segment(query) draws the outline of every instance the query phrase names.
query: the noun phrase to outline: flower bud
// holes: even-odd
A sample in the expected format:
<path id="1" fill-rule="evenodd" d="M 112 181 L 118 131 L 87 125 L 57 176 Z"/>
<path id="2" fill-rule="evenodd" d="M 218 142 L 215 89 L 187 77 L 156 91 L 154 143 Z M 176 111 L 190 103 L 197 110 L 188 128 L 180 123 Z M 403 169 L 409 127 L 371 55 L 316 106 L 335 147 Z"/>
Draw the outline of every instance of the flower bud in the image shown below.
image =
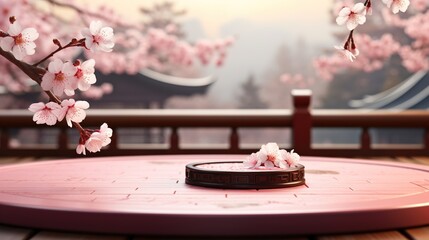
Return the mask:
<path id="1" fill-rule="evenodd" d="M 11 16 L 10 18 L 9 16 L 9 20 L 10 24 L 13 24 L 16 20 L 15 16 Z"/>
<path id="2" fill-rule="evenodd" d="M 61 48 L 62 47 L 60 41 L 57 39 L 53 39 L 53 43 L 59 47 Z"/>

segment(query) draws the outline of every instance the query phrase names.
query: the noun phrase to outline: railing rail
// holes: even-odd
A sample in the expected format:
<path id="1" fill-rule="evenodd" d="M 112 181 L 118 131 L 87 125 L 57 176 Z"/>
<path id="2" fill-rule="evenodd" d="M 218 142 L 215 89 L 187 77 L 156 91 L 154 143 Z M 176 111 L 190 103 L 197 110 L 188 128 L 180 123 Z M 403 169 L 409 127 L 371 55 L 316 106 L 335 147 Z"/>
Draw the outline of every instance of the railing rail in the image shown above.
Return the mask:
<path id="1" fill-rule="evenodd" d="M 294 104 L 293 110 L 151 110 L 127 110 L 123 109 L 107 110 L 88 110 L 88 116 L 85 120 L 85 126 L 99 126 L 104 122 L 108 122 L 109 126 L 115 130 L 119 128 L 156 127 L 171 129 L 167 146 L 160 148 L 151 148 L 129 149 L 120 147 L 118 143 L 118 136 L 114 134 L 110 147 L 97 155 L 105 155 L 172 154 L 196 154 L 249 153 L 255 151 L 255 148 L 240 148 L 239 128 L 290 128 L 292 132 L 292 142 L 290 148 L 293 148 L 302 155 L 335 156 L 408 156 L 429 155 L 429 111 L 399 111 L 379 110 L 375 111 L 365 110 L 310 110 L 311 91 L 294 91 L 292 95 Z M 32 114 L 26 110 L 0 110 L 0 156 L 76 156 L 75 150 L 68 147 L 69 141 L 67 134 L 68 127 L 63 123 L 52 126 L 60 130 L 57 140 L 57 147 L 52 149 L 32 147 L 22 148 L 11 148 L 10 143 L 10 128 L 46 128 L 46 125 L 36 125 L 32 120 Z M 231 129 L 227 149 L 199 148 L 181 148 L 178 130 L 182 128 L 226 128 Z M 424 138 L 419 146 L 412 147 L 404 145 L 378 146 L 372 143 L 369 128 L 421 128 L 424 132 Z M 360 143 L 356 146 L 346 148 L 333 145 L 319 147 L 312 143 L 312 129 L 317 128 L 356 128 L 361 129 Z"/>

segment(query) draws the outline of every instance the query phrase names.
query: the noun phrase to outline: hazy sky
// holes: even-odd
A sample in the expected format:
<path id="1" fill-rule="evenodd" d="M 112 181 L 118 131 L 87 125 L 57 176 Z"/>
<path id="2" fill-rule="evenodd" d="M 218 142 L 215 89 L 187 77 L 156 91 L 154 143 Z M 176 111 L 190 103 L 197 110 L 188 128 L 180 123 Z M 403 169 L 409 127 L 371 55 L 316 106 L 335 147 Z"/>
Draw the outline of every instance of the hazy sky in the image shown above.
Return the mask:
<path id="1" fill-rule="evenodd" d="M 332 5 L 333 0 L 173 0 L 178 9 L 187 9 L 187 14 L 184 20 L 197 18 L 200 19 L 208 37 L 217 37 L 219 28 L 226 23 L 234 19 L 246 19 L 260 23 L 283 22 L 287 25 L 294 23 L 299 29 L 301 24 L 308 25 L 315 24 L 313 31 L 318 31 L 317 25 L 325 23 L 329 21 L 328 14 L 329 9 Z M 163 2 L 159 0 L 114 0 L 110 1 L 100 0 L 76 0 L 85 4 L 90 7 L 105 4 L 112 6 L 126 17 L 135 20 L 140 19 L 139 6 L 150 6 L 157 2 Z"/>
<path id="2" fill-rule="evenodd" d="M 220 37 L 234 36 L 238 37 L 236 42 L 228 53 L 227 61 L 223 67 L 210 72 L 219 79 L 211 88 L 209 93 L 216 96 L 221 92 L 222 98 L 218 101 L 231 101 L 236 95 L 238 86 L 251 74 L 255 75 L 256 80 L 262 83 L 264 79 L 264 74 L 274 62 L 280 47 L 286 45 L 295 52 L 301 50 L 296 48 L 298 41 L 305 41 L 305 45 L 309 48 L 304 51 L 312 57 L 316 57 L 319 53 L 318 49 L 332 47 L 335 43 L 332 38 L 332 20 L 329 14 L 333 0 L 174 0 L 177 9 L 187 9 L 187 15 L 181 19 L 187 36 L 193 40 L 200 38 L 214 39 Z M 117 11 L 131 20 L 141 20 L 140 6 L 150 7 L 156 2 L 164 2 L 159 0 L 114 0 L 110 1 L 100 0 L 75 0 L 83 3 L 90 8 L 102 4 L 107 4 L 114 7 Z M 312 62 L 308 62 L 310 67 Z"/>

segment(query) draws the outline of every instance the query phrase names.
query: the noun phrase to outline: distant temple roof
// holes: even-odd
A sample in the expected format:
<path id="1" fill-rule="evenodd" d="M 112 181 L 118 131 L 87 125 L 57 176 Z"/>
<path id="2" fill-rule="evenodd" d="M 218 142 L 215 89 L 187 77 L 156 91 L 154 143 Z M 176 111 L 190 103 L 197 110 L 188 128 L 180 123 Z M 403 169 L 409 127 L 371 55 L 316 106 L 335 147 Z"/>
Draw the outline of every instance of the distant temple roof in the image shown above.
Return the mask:
<path id="1" fill-rule="evenodd" d="M 98 106 L 116 106 L 120 103 L 125 106 L 134 107 L 141 105 L 147 105 L 154 102 L 162 104 L 169 98 L 175 96 L 191 96 L 197 94 L 205 94 L 211 84 L 215 82 L 215 78 L 211 76 L 199 78 L 185 78 L 172 76 L 145 69 L 134 75 L 122 74 L 114 74 L 102 75 L 101 73 L 97 73 L 98 83 L 110 83 L 113 87 L 113 92 L 104 96 L 99 100 L 91 100 L 92 103 Z"/>
<path id="2" fill-rule="evenodd" d="M 91 104 L 97 106 L 124 106 L 134 107 L 140 104 L 147 105 L 154 101 L 163 104 L 169 97 L 176 96 L 191 96 L 195 94 L 205 94 L 211 84 L 217 80 L 213 76 L 209 76 L 196 78 L 191 78 L 177 77 L 164 74 L 147 69 L 145 69 L 134 75 L 124 74 L 115 74 L 115 73 L 104 75 L 99 72 L 96 73 L 97 77 L 97 84 L 105 83 L 109 83 L 113 85 L 113 92 L 104 96 L 99 100 L 91 99 Z M 28 92 L 16 94 L 18 99 L 26 101 L 33 102 L 40 93 L 40 89 L 36 86 Z M 10 94 L 3 86 L 0 86 L 0 95 L 5 95 Z"/>
<path id="3" fill-rule="evenodd" d="M 198 78 L 191 78 L 177 77 L 160 73 L 149 69 L 145 69 L 140 71 L 140 75 L 141 74 L 151 79 L 155 79 L 160 82 L 171 85 L 181 86 L 186 87 L 202 87 L 210 85 L 215 82 L 215 78 L 211 77 L 213 76 L 209 76 Z"/>
<path id="4" fill-rule="evenodd" d="M 366 96 L 362 99 L 358 100 L 351 100 L 348 105 L 353 108 L 370 109 L 394 109 L 398 110 L 413 109 L 429 109 L 429 71 L 421 71 L 416 73 L 401 83 L 383 92 L 373 95 Z"/>

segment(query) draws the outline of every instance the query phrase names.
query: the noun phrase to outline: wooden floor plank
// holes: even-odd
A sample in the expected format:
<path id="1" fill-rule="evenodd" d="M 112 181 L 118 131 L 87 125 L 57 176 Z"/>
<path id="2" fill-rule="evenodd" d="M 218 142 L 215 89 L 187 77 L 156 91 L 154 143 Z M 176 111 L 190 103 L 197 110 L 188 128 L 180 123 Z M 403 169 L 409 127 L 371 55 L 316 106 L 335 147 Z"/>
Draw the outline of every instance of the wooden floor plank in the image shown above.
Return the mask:
<path id="1" fill-rule="evenodd" d="M 429 157 L 423 156 L 413 156 L 412 158 L 418 163 L 420 164 L 429 165 Z"/>
<path id="2" fill-rule="evenodd" d="M 204 239 L 213 240 L 308 240 L 311 238 L 301 237 L 269 237 L 263 236 L 265 237 L 135 237 L 131 239 L 134 240 L 200 240 Z"/>
<path id="3" fill-rule="evenodd" d="M 30 229 L 21 228 L 11 227 L 0 225 L 0 239 L 3 240 L 24 240 L 29 238 L 34 232 Z"/>
<path id="4" fill-rule="evenodd" d="M 387 240 L 385 239 L 392 240 L 407 240 L 407 238 L 403 236 L 400 232 L 396 231 L 390 231 L 386 232 L 368 233 L 363 234 L 343 235 L 337 235 L 327 236 L 317 237 L 317 240 Z"/>
<path id="5" fill-rule="evenodd" d="M 34 162 L 39 161 L 43 161 L 52 160 L 52 158 L 44 158 L 26 157 L 0 157 L 0 167 L 3 166 L 15 164 L 20 164 Z"/>
<path id="6" fill-rule="evenodd" d="M 424 227 L 410 229 L 407 229 L 406 232 L 410 235 L 416 240 L 425 240 L 429 239 L 429 226 Z"/>
<path id="7" fill-rule="evenodd" d="M 76 233 L 60 232 L 42 231 L 35 235 L 31 240 L 127 240 L 128 238 L 127 236 L 115 235 L 108 235 L 94 234 Z"/>
<path id="8" fill-rule="evenodd" d="M 19 161 L 19 157 L 1 157 L 0 160 L 0 166 L 8 165 L 18 163 Z"/>
<path id="9" fill-rule="evenodd" d="M 410 157 L 395 157 L 395 160 L 399 162 L 408 163 L 418 164 L 416 163 L 418 162 L 414 159 Z"/>

